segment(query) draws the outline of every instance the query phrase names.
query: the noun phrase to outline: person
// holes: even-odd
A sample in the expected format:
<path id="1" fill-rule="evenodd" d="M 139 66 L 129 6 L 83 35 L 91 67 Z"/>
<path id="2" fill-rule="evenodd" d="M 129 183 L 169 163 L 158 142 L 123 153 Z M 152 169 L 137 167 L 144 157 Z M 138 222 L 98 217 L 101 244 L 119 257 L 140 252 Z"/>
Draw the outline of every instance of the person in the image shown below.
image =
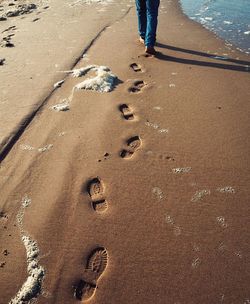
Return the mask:
<path id="1" fill-rule="evenodd" d="M 145 52 L 148 54 L 154 55 L 156 52 L 154 47 L 155 45 L 156 39 L 156 35 L 158 20 L 158 12 L 160 1 L 161 0 L 136 0 L 136 7 L 138 19 L 138 26 L 139 34 L 140 36 L 139 41 L 145 45 Z"/>

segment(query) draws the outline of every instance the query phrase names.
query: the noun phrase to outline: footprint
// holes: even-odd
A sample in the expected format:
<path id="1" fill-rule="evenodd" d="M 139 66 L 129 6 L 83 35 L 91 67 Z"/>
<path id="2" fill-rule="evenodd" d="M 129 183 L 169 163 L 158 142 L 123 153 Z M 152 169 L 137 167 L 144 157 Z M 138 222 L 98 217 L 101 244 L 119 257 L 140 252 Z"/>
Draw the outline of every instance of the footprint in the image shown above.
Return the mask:
<path id="1" fill-rule="evenodd" d="M 119 106 L 119 109 L 121 113 L 122 113 L 124 118 L 127 120 L 133 120 L 134 118 L 134 116 L 131 109 L 128 105 L 124 104 L 123 104 Z"/>
<path id="2" fill-rule="evenodd" d="M 4 268 L 5 264 L 6 266 L 6 261 L 2 261 L 4 262 L 0 262 L 0 268 Z"/>
<path id="3" fill-rule="evenodd" d="M 130 69 L 131 67 L 133 71 L 136 72 L 142 72 L 142 70 L 141 66 L 136 63 L 132 63 L 131 65 L 130 63 Z"/>
<path id="4" fill-rule="evenodd" d="M 8 216 L 5 212 L 1 211 L 0 212 L 0 221 L 3 220 L 3 221 L 7 221 L 8 220 Z"/>
<path id="5" fill-rule="evenodd" d="M 135 93 L 139 93 L 146 84 L 145 85 L 144 81 L 140 80 L 136 80 L 138 81 L 135 81 L 133 85 L 128 89 L 130 91 L 128 92 Z"/>
<path id="6" fill-rule="evenodd" d="M 17 29 L 16 26 L 11 26 L 9 27 L 3 31 L 1 32 L 4 33 L 10 31 L 16 30 Z"/>
<path id="7" fill-rule="evenodd" d="M 128 159 L 132 157 L 135 152 L 139 149 L 142 143 L 142 142 L 139 136 L 134 136 L 127 140 L 127 148 L 122 150 L 120 153 L 120 156 L 123 158 Z"/>
<path id="8" fill-rule="evenodd" d="M 93 179 L 88 183 L 87 190 L 92 201 L 92 205 L 94 210 L 100 213 L 105 212 L 108 207 L 107 201 L 105 200 L 104 195 L 104 191 L 105 191 L 103 182 L 98 178 L 100 177 L 97 177 Z"/>
<path id="9" fill-rule="evenodd" d="M 83 300 L 83 302 L 85 302 L 91 299 L 94 294 L 96 290 L 96 285 L 91 284 L 84 281 L 85 280 L 80 280 L 77 285 L 73 287 L 74 289 L 74 294 L 75 298 L 79 300 Z"/>
<path id="10" fill-rule="evenodd" d="M 83 279 L 80 280 L 76 286 L 74 286 L 74 294 L 75 298 L 82 301 L 82 302 L 86 302 L 91 299 L 94 295 L 96 291 L 97 287 L 97 283 L 101 276 L 104 272 L 107 266 L 108 262 L 108 255 L 107 250 L 103 247 L 99 247 L 94 250 L 93 250 L 88 259 L 87 262 L 86 268 L 83 275 Z"/>
<path id="11" fill-rule="evenodd" d="M 5 37 L 4 37 L 0 43 L 1 47 L 14 47 L 14 45 L 11 41 L 11 37 L 7 37 L 9 36 Z"/>
<path id="12" fill-rule="evenodd" d="M 6 256 L 7 256 L 11 253 L 6 249 L 2 251 L 2 254 Z"/>
<path id="13" fill-rule="evenodd" d="M 98 247 L 92 252 L 88 259 L 87 264 L 86 270 L 87 272 L 91 272 L 94 276 L 94 280 L 97 281 L 106 269 L 108 260 L 108 254 L 106 249 L 102 247 Z"/>

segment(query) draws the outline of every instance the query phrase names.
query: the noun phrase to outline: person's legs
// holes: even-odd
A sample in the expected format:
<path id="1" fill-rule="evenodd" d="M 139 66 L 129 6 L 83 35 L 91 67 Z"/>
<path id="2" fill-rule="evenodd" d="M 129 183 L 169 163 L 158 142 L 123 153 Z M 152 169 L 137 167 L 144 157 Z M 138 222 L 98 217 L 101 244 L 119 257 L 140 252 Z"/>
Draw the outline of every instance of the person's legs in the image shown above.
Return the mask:
<path id="1" fill-rule="evenodd" d="M 142 39 L 145 39 L 147 23 L 146 3 L 146 0 L 136 0 L 136 5 L 138 20 L 138 26 L 139 34 Z"/>
<path id="2" fill-rule="evenodd" d="M 158 10 L 160 2 L 160 0 L 146 0 L 147 20 L 147 26 L 146 30 L 145 43 L 146 47 L 153 48 L 155 44 L 156 40 L 156 33 L 158 20 Z"/>

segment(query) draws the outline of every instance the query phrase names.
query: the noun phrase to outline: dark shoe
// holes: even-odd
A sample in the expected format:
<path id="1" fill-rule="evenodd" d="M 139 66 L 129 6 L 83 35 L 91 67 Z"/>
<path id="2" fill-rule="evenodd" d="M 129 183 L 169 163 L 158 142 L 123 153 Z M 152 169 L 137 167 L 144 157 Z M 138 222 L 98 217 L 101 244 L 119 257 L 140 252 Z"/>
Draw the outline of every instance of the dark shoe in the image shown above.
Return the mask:
<path id="1" fill-rule="evenodd" d="M 153 48 L 155 47 L 149 47 L 149 46 L 145 48 L 145 53 L 151 55 L 155 55 L 156 53 L 155 49 Z"/>

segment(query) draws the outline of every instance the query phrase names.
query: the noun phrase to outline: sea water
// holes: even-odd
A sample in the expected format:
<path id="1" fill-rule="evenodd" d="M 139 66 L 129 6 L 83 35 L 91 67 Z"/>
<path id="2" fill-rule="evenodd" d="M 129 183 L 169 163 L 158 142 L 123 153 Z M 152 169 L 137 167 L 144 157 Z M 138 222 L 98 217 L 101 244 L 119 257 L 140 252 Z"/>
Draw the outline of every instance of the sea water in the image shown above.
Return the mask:
<path id="1" fill-rule="evenodd" d="M 202 24 L 203 26 L 212 31 L 218 36 L 225 40 L 230 44 L 234 45 L 240 50 L 250 54 L 250 0 L 181 0 L 182 9 L 184 13 L 194 20 Z"/>

